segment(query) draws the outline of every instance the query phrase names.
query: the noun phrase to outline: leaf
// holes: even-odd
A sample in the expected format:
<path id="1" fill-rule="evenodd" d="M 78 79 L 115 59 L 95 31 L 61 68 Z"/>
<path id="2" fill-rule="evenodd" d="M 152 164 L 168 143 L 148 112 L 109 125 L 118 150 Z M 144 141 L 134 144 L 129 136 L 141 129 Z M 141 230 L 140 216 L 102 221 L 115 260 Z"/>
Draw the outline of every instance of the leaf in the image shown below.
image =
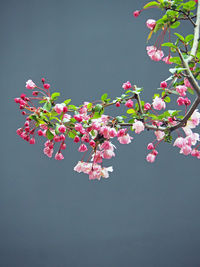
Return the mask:
<path id="1" fill-rule="evenodd" d="M 52 106 L 50 102 L 48 101 L 47 100 L 43 107 L 44 110 L 49 111 L 50 111 Z"/>
<path id="2" fill-rule="evenodd" d="M 87 109 L 90 110 L 92 107 L 92 103 L 90 103 L 87 105 Z"/>
<path id="3" fill-rule="evenodd" d="M 168 103 L 171 101 L 171 100 L 169 96 L 166 96 L 164 99 L 165 102 Z"/>
<path id="4" fill-rule="evenodd" d="M 176 49 L 177 48 L 174 44 L 170 42 L 165 42 L 167 43 L 163 43 L 162 46 L 175 48 Z"/>
<path id="5" fill-rule="evenodd" d="M 54 92 L 51 96 L 52 101 L 53 100 L 56 100 L 59 95 L 60 97 L 60 93 L 58 92 Z"/>
<path id="6" fill-rule="evenodd" d="M 174 33 L 174 35 L 175 35 L 183 42 L 185 42 L 185 40 L 183 36 L 178 33 Z"/>
<path id="7" fill-rule="evenodd" d="M 157 97 L 161 97 L 160 96 L 159 94 L 154 94 L 153 99 Z"/>
<path id="8" fill-rule="evenodd" d="M 104 100 L 107 99 L 108 94 L 106 93 L 102 95 L 101 98 L 102 102 L 106 101 Z"/>
<path id="9" fill-rule="evenodd" d="M 154 31 L 155 30 L 151 30 L 147 38 L 147 41 L 150 40 Z"/>
<path id="10" fill-rule="evenodd" d="M 63 102 L 67 105 L 71 102 L 71 99 L 67 99 Z"/>
<path id="11" fill-rule="evenodd" d="M 95 113 L 96 112 L 100 112 L 102 109 L 102 105 L 101 104 L 97 104 L 94 108 Z"/>
<path id="12" fill-rule="evenodd" d="M 156 6 L 160 6 L 160 4 L 159 3 L 155 1 L 152 1 L 148 3 L 142 8 L 145 9 L 149 7 Z"/>
<path id="13" fill-rule="evenodd" d="M 74 105 L 69 105 L 68 108 L 73 110 L 77 110 L 77 107 Z"/>
<path id="14" fill-rule="evenodd" d="M 90 119 L 97 119 L 101 117 L 102 116 L 98 113 L 100 112 L 95 112 L 92 118 Z"/>
<path id="15" fill-rule="evenodd" d="M 190 88 L 187 88 L 187 90 L 190 94 L 194 95 L 194 90 Z"/>
<path id="16" fill-rule="evenodd" d="M 181 22 L 177 21 L 173 23 L 170 27 L 170 28 L 175 29 L 175 28 L 179 27 L 180 23 Z"/>
<path id="17" fill-rule="evenodd" d="M 129 109 L 125 112 L 127 112 L 127 114 L 131 114 L 135 113 L 135 110 L 133 109 Z"/>
<path id="18" fill-rule="evenodd" d="M 192 34 L 190 34 L 186 36 L 185 39 L 186 44 L 187 43 L 191 41 L 192 39 L 193 41 L 194 35 Z"/>
<path id="19" fill-rule="evenodd" d="M 48 129 L 46 132 L 46 135 L 49 140 L 52 140 L 54 138 L 54 134 Z"/>
<path id="20" fill-rule="evenodd" d="M 181 65 L 181 63 L 182 63 L 180 58 L 178 57 L 173 57 L 169 59 L 170 62 L 175 63 L 179 65 Z"/>

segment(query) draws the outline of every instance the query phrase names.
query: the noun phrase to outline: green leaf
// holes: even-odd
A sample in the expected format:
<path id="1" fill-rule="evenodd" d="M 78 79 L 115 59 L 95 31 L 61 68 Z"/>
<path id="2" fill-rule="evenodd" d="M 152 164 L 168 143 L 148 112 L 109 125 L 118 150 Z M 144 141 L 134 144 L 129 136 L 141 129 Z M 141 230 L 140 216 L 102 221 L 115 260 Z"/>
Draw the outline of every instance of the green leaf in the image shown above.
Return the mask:
<path id="1" fill-rule="evenodd" d="M 71 102 L 71 99 L 67 99 L 63 102 L 67 105 Z"/>
<path id="2" fill-rule="evenodd" d="M 129 109 L 125 112 L 127 112 L 127 114 L 134 114 L 135 112 L 135 110 L 133 109 Z"/>
<path id="3" fill-rule="evenodd" d="M 154 30 L 155 34 L 158 30 L 162 29 L 163 25 L 164 27 L 164 21 L 161 19 L 156 22 L 156 26 L 155 26 Z"/>
<path id="4" fill-rule="evenodd" d="M 190 94 L 194 95 L 194 90 L 190 88 L 187 88 L 187 90 Z"/>
<path id="5" fill-rule="evenodd" d="M 175 35 L 183 42 L 185 42 L 185 40 L 183 36 L 178 33 L 174 33 L 174 35 Z"/>
<path id="6" fill-rule="evenodd" d="M 69 132 L 68 135 L 69 138 L 73 138 L 73 140 L 76 135 L 75 133 L 71 132 Z"/>
<path id="7" fill-rule="evenodd" d="M 186 36 L 185 39 L 186 44 L 187 43 L 191 41 L 192 39 L 193 41 L 194 35 L 192 34 L 190 34 Z"/>
<path id="8" fill-rule="evenodd" d="M 96 112 L 100 112 L 102 109 L 102 105 L 101 104 L 97 104 L 94 108 L 95 113 Z"/>
<path id="9" fill-rule="evenodd" d="M 91 103 L 90 102 L 87 106 L 87 109 L 90 110 L 91 109 L 93 104 Z"/>
<path id="10" fill-rule="evenodd" d="M 56 100 L 59 95 L 60 97 L 60 93 L 58 92 L 54 92 L 51 96 L 52 101 L 53 100 Z"/>
<path id="11" fill-rule="evenodd" d="M 157 97 L 161 97 L 160 96 L 159 94 L 154 94 L 153 99 Z"/>
<path id="12" fill-rule="evenodd" d="M 49 140 L 52 140 L 54 138 L 54 134 L 48 129 L 46 132 L 46 135 Z"/>
<path id="13" fill-rule="evenodd" d="M 165 102 L 168 103 L 171 101 L 171 100 L 169 96 L 166 96 L 164 99 Z"/>
<path id="14" fill-rule="evenodd" d="M 106 101 L 104 100 L 107 99 L 108 94 L 106 93 L 102 95 L 101 98 L 102 102 Z"/>
<path id="15" fill-rule="evenodd" d="M 169 59 L 170 62 L 175 63 L 179 65 L 181 65 L 181 63 L 182 63 L 180 58 L 178 57 L 173 57 Z"/>
<path id="16" fill-rule="evenodd" d="M 149 7 L 156 6 L 160 6 L 160 4 L 159 3 L 155 1 L 152 1 L 148 3 L 142 8 L 145 9 Z"/>
<path id="17" fill-rule="evenodd" d="M 74 105 L 69 105 L 68 108 L 73 110 L 77 110 L 77 107 Z"/>
<path id="18" fill-rule="evenodd" d="M 44 110 L 49 111 L 50 111 L 52 106 L 50 102 L 48 101 L 44 104 L 43 108 Z"/>
<path id="19" fill-rule="evenodd" d="M 175 29 L 175 28 L 179 27 L 180 23 L 181 22 L 177 21 L 173 23 L 170 27 L 170 28 Z"/>
<path id="20" fill-rule="evenodd" d="M 122 116 L 117 116 L 116 119 L 118 123 L 122 123 L 124 121 Z"/>
<path id="21" fill-rule="evenodd" d="M 174 44 L 170 42 L 165 42 L 167 43 L 163 43 L 162 46 L 175 48 L 176 49 L 177 48 Z"/>
<path id="22" fill-rule="evenodd" d="M 101 117 L 102 116 L 98 113 L 100 112 L 95 112 L 92 118 L 90 119 L 97 119 Z"/>

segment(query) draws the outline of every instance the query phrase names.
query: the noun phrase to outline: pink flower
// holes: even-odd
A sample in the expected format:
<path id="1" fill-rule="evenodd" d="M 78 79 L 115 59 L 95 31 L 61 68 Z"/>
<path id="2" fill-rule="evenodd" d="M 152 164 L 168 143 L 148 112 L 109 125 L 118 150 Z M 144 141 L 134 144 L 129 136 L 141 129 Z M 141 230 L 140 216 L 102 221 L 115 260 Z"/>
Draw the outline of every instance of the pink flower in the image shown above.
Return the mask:
<path id="1" fill-rule="evenodd" d="M 191 104 L 190 98 L 189 100 L 187 97 L 184 99 L 184 104 L 187 106 Z"/>
<path id="2" fill-rule="evenodd" d="M 189 119 L 187 124 L 190 128 L 194 128 L 199 125 L 200 121 L 200 112 L 199 114 L 198 109 L 196 109 L 193 113 L 191 117 L 190 116 L 190 121 Z"/>
<path id="3" fill-rule="evenodd" d="M 108 159 L 109 159 L 115 156 L 115 154 L 113 150 L 104 150 L 102 154 L 103 158 Z"/>
<path id="4" fill-rule="evenodd" d="M 170 55 L 165 57 L 161 60 L 167 64 L 172 64 L 174 63 L 170 62 L 170 60 L 172 57 Z"/>
<path id="5" fill-rule="evenodd" d="M 151 104 L 149 103 L 145 103 L 144 106 L 144 110 L 146 111 L 151 109 Z"/>
<path id="6" fill-rule="evenodd" d="M 184 97 L 182 96 L 186 96 L 187 87 L 183 85 L 180 85 L 176 87 L 176 91 L 180 94 L 180 96 Z"/>
<path id="7" fill-rule="evenodd" d="M 79 136 L 75 136 L 74 138 L 74 142 L 77 143 L 81 140 L 80 139 Z"/>
<path id="8" fill-rule="evenodd" d="M 37 86 L 35 84 L 32 80 L 28 80 L 26 83 L 26 88 L 29 89 L 33 89 Z"/>
<path id="9" fill-rule="evenodd" d="M 80 152 L 84 152 L 88 150 L 86 145 L 85 144 L 81 144 L 78 150 Z"/>
<path id="10" fill-rule="evenodd" d="M 58 160 L 63 160 L 64 158 L 64 157 L 61 152 L 57 152 L 55 155 L 55 159 Z"/>
<path id="11" fill-rule="evenodd" d="M 163 58 L 164 54 L 163 51 L 158 49 L 154 46 L 147 46 L 146 48 L 148 56 L 153 60 L 155 61 L 159 61 Z"/>
<path id="12" fill-rule="evenodd" d="M 47 146 L 46 146 L 43 151 L 45 155 L 47 155 L 50 159 L 52 156 L 53 152 L 53 148 L 51 148 Z"/>
<path id="13" fill-rule="evenodd" d="M 154 132 L 158 141 L 162 140 L 164 138 L 165 134 L 164 132 L 157 130 L 159 131 L 156 131 Z"/>
<path id="14" fill-rule="evenodd" d="M 58 129 L 60 133 L 65 133 L 66 129 L 67 128 L 63 125 L 61 125 Z"/>
<path id="15" fill-rule="evenodd" d="M 47 83 L 43 85 L 46 90 L 47 88 L 47 91 L 50 87 L 50 84 Z"/>
<path id="16" fill-rule="evenodd" d="M 127 102 L 126 100 L 125 106 L 129 108 L 133 107 L 133 102 L 130 98 Z"/>
<path id="17" fill-rule="evenodd" d="M 96 145 L 95 141 L 93 140 L 92 139 L 89 143 L 90 146 L 94 148 Z"/>
<path id="18" fill-rule="evenodd" d="M 155 160 L 156 156 L 154 154 L 150 153 L 149 153 L 146 158 L 147 161 L 151 163 L 153 163 Z"/>
<path id="19" fill-rule="evenodd" d="M 180 106 L 184 105 L 185 103 L 184 98 L 183 97 L 179 97 L 177 100 L 177 104 Z"/>
<path id="20" fill-rule="evenodd" d="M 160 84 L 160 87 L 164 89 L 167 88 L 167 82 L 166 81 L 162 81 Z"/>
<path id="21" fill-rule="evenodd" d="M 102 128 L 101 126 L 100 132 L 104 137 L 105 138 L 109 138 L 109 129 L 110 131 L 109 127 L 105 126 L 103 126 Z"/>
<path id="22" fill-rule="evenodd" d="M 160 98 L 156 96 L 154 99 L 152 104 L 154 109 L 159 110 L 167 108 L 166 107 L 166 105 L 164 101 Z"/>
<path id="23" fill-rule="evenodd" d="M 56 104 L 54 108 L 55 111 L 59 114 L 63 112 L 63 109 L 65 105 L 64 103 L 60 104 Z"/>
<path id="24" fill-rule="evenodd" d="M 118 141 L 122 144 L 127 144 L 131 143 L 131 139 L 132 139 L 134 138 L 129 136 L 131 135 L 128 134 L 126 134 L 120 137 L 118 137 Z"/>
<path id="25" fill-rule="evenodd" d="M 132 126 L 133 129 L 135 129 L 135 133 L 138 134 L 139 134 L 143 131 L 144 131 L 145 128 L 143 122 L 136 120 L 135 121 Z"/>
<path id="26" fill-rule="evenodd" d="M 184 78 L 184 84 L 185 86 L 193 89 L 193 88 L 190 83 L 188 79 L 186 78 Z"/>
<path id="27" fill-rule="evenodd" d="M 150 150 L 154 149 L 154 147 L 153 143 L 149 143 L 147 146 L 147 149 Z"/>
<path id="28" fill-rule="evenodd" d="M 120 102 L 116 102 L 116 107 L 120 107 Z"/>
<path id="29" fill-rule="evenodd" d="M 133 16 L 136 18 L 137 17 L 140 15 L 141 11 L 137 10 L 133 12 Z"/>
<path id="30" fill-rule="evenodd" d="M 146 22 L 146 26 L 151 30 L 153 30 L 155 28 L 156 22 L 154 19 L 148 19 Z"/>
<path id="31" fill-rule="evenodd" d="M 35 144 L 35 139 L 33 138 L 32 137 L 29 141 L 30 144 Z"/>
<path id="32" fill-rule="evenodd" d="M 180 151 L 180 153 L 184 154 L 185 155 L 189 155 L 190 154 L 192 150 L 191 146 L 187 145 L 186 145 L 182 147 Z"/>
<path id="33" fill-rule="evenodd" d="M 130 82 L 128 81 L 125 83 L 123 83 L 122 88 L 125 90 L 130 89 L 132 86 Z"/>
<path id="34" fill-rule="evenodd" d="M 116 137 L 117 133 L 118 132 L 114 129 L 116 128 L 111 128 L 109 132 L 110 137 L 112 138 Z"/>
<path id="35" fill-rule="evenodd" d="M 175 141 L 173 145 L 173 146 L 177 146 L 177 147 L 181 148 L 186 145 L 186 142 L 184 138 L 182 137 L 178 137 Z"/>

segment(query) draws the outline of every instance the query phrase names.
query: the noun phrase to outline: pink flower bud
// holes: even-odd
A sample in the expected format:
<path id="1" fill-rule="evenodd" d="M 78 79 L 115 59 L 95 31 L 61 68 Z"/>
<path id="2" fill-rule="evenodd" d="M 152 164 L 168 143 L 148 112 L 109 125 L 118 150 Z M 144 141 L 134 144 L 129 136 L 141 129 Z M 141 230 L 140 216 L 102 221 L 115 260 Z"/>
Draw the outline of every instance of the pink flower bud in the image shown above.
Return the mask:
<path id="1" fill-rule="evenodd" d="M 184 105 L 185 104 L 184 99 L 183 97 L 179 97 L 177 100 L 177 104 L 180 106 Z"/>
<path id="2" fill-rule="evenodd" d="M 35 84 L 32 80 L 28 80 L 26 83 L 26 88 L 29 89 L 33 89 L 37 86 Z"/>
<path id="3" fill-rule="evenodd" d="M 43 136 L 43 131 L 39 129 L 38 132 L 38 136 Z"/>
<path id="4" fill-rule="evenodd" d="M 116 102 L 116 107 L 120 107 L 120 102 Z"/>
<path id="5" fill-rule="evenodd" d="M 63 108 L 63 113 L 65 113 L 69 110 L 68 109 L 65 105 Z"/>
<path id="6" fill-rule="evenodd" d="M 80 141 L 80 138 L 77 136 L 74 137 L 74 142 L 77 143 Z"/>
<path id="7" fill-rule="evenodd" d="M 132 86 L 130 82 L 128 81 L 125 83 L 123 83 L 122 88 L 125 90 L 130 89 Z"/>
<path id="8" fill-rule="evenodd" d="M 48 89 L 47 90 L 50 88 L 50 84 L 47 83 L 43 85 L 44 89 Z"/>
<path id="9" fill-rule="evenodd" d="M 141 11 L 137 10 L 133 12 L 133 16 L 136 18 L 137 17 L 140 15 Z"/>
<path id="10" fill-rule="evenodd" d="M 67 128 L 63 125 L 61 125 L 58 129 L 60 133 L 65 133 L 66 129 Z"/>
<path id="11" fill-rule="evenodd" d="M 187 98 L 184 99 L 184 104 L 187 106 L 191 104 L 191 101 Z"/>
<path id="12" fill-rule="evenodd" d="M 151 109 L 151 104 L 149 103 L 145 103 L 144 106 L 144 110 L 146 111 Z"/>
<path id="13" fill-rule="evenodd" d="M 160 87 L 164 89 L 167 88 L 167 82 L 166 81 L 162 81 L 160 84 Z"/>
<path id="14" fill-rule="evenodd" d="M 61 152 L 57 152 L 55 155 L 55 159 L 58 160 L 63 160 L 64 158 L 64 157 Z"/>
<path id="15" fill-rule="evenodd" d="M 34 96 L 36 96 L 40 93 L 37 91 L 33 91 L 32 94 Z"/>
<path id="16" fill-rule="evenodd" d="M 61 140 L 60 141 L 60 136 L 56 135 L 57 136 L 53 136 L 55 137 L 53 138 L 55 142 L 60 142 Z"/>
<path id="17" fill-rule="evenodd" d="M 35 139 L 33 138 L 32 137 L 29 141 L 30 144 L 35 144 Z"/>
<path id="18" fill-rule="evenodd" d="M 150 150 L 154 149 L 154 147 L 153 143 L 149 143 L 147 146 L 147 149 Z"/>
<path id="19" fill-rule="evenodd" d="M 153 30 L 154 29 L 156 25 L 156 21 L 153 19 L 148 19 L 146 22 L 146 26 L 151 30 Z"/>
<path id="20" fill-rule="evenodd" d="M 154 154 L 150 153 L 149 153 L 146 158 L 147 161 L 151 163 L 153 163 L 155 160 L 156 156 Z"/>
<path id="21" fill-rule="evenodd" d="M 45 78 L 43 78 L 41 79 L 42 83 L 45 83 Z"/>
<path id="22" fill-rule="evenodd" d="M 64 143 L 62 143 L 60 147 L 60 149 L 65 150 L 66 148 L 66 144 Z"/>
<path id="23" fill-rule="evenodd" d="M 125 104 L 125 106 L 129 108 L 133 107 L 133 102 L 130 98 Z"/>
<path id="24" fill-rule="evenodd" d="M 96 145 L 95 141 L 93 140 L 92 139 L 89 143 L 90 146 L 94 148 Z"/>
<path id="25" fill-rule="evenodd" d="M 85 144 L 81 144 L 78 150 L 80 152 L 84 152 L 88 150 L 86 145 Z"/>

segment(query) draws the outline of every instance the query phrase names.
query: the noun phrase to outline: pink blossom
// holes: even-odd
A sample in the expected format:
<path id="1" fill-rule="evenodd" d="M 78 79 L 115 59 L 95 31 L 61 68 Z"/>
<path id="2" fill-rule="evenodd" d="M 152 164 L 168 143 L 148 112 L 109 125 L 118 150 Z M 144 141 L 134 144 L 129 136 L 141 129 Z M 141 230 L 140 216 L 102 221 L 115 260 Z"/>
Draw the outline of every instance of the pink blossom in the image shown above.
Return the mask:
<path id="1" fill-rule="evenodd" d="M 75 136 L 74 138 L 74 142 L 77 143 L 81 140 L 80 139 L 79 136 Z"/>
<path id="2" fill-rule="evenodd" d="M 45 155 L 46 155 L 50 158 L 51 158 L 53 153 L 53 149 L 48 147 L 49 146 L 46 146 L 43 151 Z"/>
<path id="3" fill-rule="evenodd" d="M 160 98 L 156 96 L 154 99 L 152 104 L 154 109 L 159 110 L 167 108 L 166 107 L 166 105 L 164 101 Z"/>
<path id="4" fill-rule="evenodd" d="M 141 11 L 137 10 L 133 12 L 133 16 L 136 18 L 137 17 L 140 15 Z"/>
<path id="5" fill-rule="evenodd" d="M 116 107 L 120 107 L 120 102 L 116 102 Z"/>
<path id="6" fill-rule="evenodd" d="M 131 143 L 131 139 L 132 139 L 134 138 L 129 136 L 131 135 L 128 134 L 126 134 L 120 137 L 118 137 L 118 141 L 122 144 L 127 144 Z"/>
<path id="7" fill-rule="evenodd" d="M 154 154 L 150 153 L 149 153 L 146 158 L 147 161 L 151 163 L 153 163 L 155 160 L 156 156 Z"/>
<path id="8" fill-rule="evenodd" d="M 102 152 L 98 150 L 94 153 L 94 154 L 92 158 L 92 159 L 94 163 L 102 163 Z"/>
<path id="9" fill-rule="evenodd" d="M 143 131 L 144 131 L 145 128 L 143 122 L 136 120 L 135 121 L 132 126 L 133 129 L 135 129 L 135 133 L 138 134 L 139 134 Z"/>
<path id="10" fill-rule="evenodd" d="M 125 106 L 129 108 L 133 107 L 133 102 L 130 98 L 127 102 L 126 100 Z"/>
<path id="11" fill-rule="evenodd" d="M 123 83 L 122 88 L 125 90 L 130 89 L 132 86 L 130 82 L 128 81 L 125 83 Z"/>
<path id="12" fill-rule="evenodd" d="M 116 128 L 112 128 L 109 130 L 109 134 L 111 138 L 112 138 L 116 137 L 117 133 L 118 132 L 114 129 Z"/>
<path id="13" fill-rule="evenodd" d="M 26 88 L 29 89 L 33 89 L 37 86 L 35 84 L 32 80 L 28 80 L 26 83 Z"/>
<path id="14" fill-rule="evenodd" d="M 154 149 L 154 147 L 153 143 L 149 143 L 147 146 L 147 149 L 150 150 Z"/>
<path id="15" fill-rule="evenodd" d="M 86 145 L 85 144 L 81 144 L 78 150 L 80 152 L 84 152 L 88 150 Z"/>
<path id="16" fill-rule="evenodd" d="M 65 105 L 64 103 L 60 104 L 56 104 L 54 108 L 55 111 L 59 114 L 63 112 L 63 109 Z"/>
<path id="17" fill-rule="evenodd" d="M 55 159 L 58 160 L 63 160 L 64 158 L 64 157 L 61 152 L 57 152 L 55 155 Z"/>
<path id="18" fill-rule="evenodd" d="M 164 54 L 163 51 L 158 49 L 154 46 L 147 46 L 146 48 L 148 56 L 153 60 L 155 61 L 159 61 L 163 58 Z"/>
<path id="19" fill-rule="evenodd" d="M 172 57 L 170 55 L 165 57 L 161 60 L 167 64 L 172 64 L 174 63 L 170 62 L 170 60 Z"/>
<path id="20" fill-rule="evenodd" d="M 165 134 L 163 131 L 158 131 L 160 130 L 154 132 L 158 141 L 162 140 L 164 138 Z"/>
<path id="21" fill-rule="evenodd" d="M 199 125 L 200 121 L 200 112 L 199 114 L 198 109 L 196 109 L 191 116 L 187 123 L 187 124 L 190 128 L 194 128 Z"/>
<path id="22" fill-rule="evenodd" d="M 182 147 L 180 151 L 180 153 L 184 154 L 185 155 L 189 155 L 190 154 L 192 150 L 191 146 L 187 145 L 186 145 Z"/>
<path id="23" fill-rule="evenodd" d="M 186 145 L 186 142 L 184 138 L 182 137 L 178 137 L 175 141 L 173 145 L 173 146 L 177 146 L 177 147 L 181 148 Z"/>
<path id="24" fill-rule="evenodd" d="M 30 144 L 35 144 L 35 138 L 31 138 L 29 141 Z"/>
<path id="25" fill-rule="evenodd" d="M 102 154 L 103 158 L 108 159 L 109 159 L 115 156 L 115 154 L 113 150 L 104 150 Z"/>
<path id="26" fill-rule="evenodd" d="M 183 97 L 179 97 L 177 100 L 177 104 L 180 106 L 184 105 L 185 103 L 184 98 Z"/>
<path id="27" fill-rule="evenodd" d="M 65 133 L 66 129 L 67 128 L 63 125 L 61 125 L 61 127 L 60 125 L 58 129 L 60 133 Z"/>
<path id="28" fill-rule="evenodd" d="M 156 22 L 154 19 L 148 19 L 146 22 L 146 26 L 151 30 L 153 30 L 155 28 Z"/>
<path id="29" fill-rule="evenodd" d="M 167 82 L 166 81 L 162 81 L 160 84 L 160 87 L 164 89 L 167 88 Z"/>
<path id="30" fill-rule="evenodd" d="M 187 106 L 191 104 L 190 98 L 189 100 L 187 97 L 184 99 L 184 104 Z"/>
<path id="31" fill-rule="evenodd" d="M 180 85 L 176 87 L 176 90 L 180 95 L 181 96 L 183 97 L 186 96 L 187 87 L 183 85 Z"/>
<path id="32" fill-rule="evenodd" d="M 47 83 L 43 85 L 46 90 L 47 88 L 47 91 L 50 87 L 50 84 Z"/>
<path id="33" fill-rule="evenodd" d="M 60 149 L 65 150 L 66 148 L 66 144 L 64 143 L 62 143 L 60 147 Z"/>
<path id="34" fill-rule="evenodd" d="M 102 128 L 101 126 L 100 132 L 104 137 L 105 138 L 109 138 L 109 129 L 110 131 L 109 127 L 105 126 L 103 126 Z"/>
<path id="35" fill-rule="evenodd" d="M 93 140 L 92 139 L 89 143 L 90 146 L 94 148 L 96 145 L 95 141 Z"/>
<path id="36" fill-rule="evenodd" d="M 190 83 L 188 79 L 186 78 L 184 78 L 184 84 L 185 86 L 190 88 L 193 89 L 193 88 Z"/>
<path id="37" fill-rule="evenodd" d="M 200 151 L 196 150 L 198 149 L 194 149 L 191 151 L 191 155 L 198 158 L 199 160 L 200 158 Z"/>
<path id="38" fill-rule="evenodd" d="M 145 103 L 144 106 L 144 110 L 146 111 L 151 109 L 151 104 L 149 103 Z"/>

